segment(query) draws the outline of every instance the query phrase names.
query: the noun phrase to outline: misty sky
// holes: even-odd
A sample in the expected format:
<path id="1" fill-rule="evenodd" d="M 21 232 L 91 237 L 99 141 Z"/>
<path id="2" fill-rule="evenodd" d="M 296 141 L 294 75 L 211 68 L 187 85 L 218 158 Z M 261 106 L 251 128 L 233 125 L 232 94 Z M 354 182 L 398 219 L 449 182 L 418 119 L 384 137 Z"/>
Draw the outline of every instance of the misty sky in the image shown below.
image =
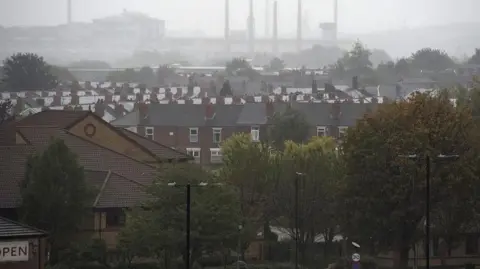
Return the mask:
<path id="1" fill-rule="evenodd" d="M 480 17 L 476 16 L 480 7 L 480 0 L 339 0 L 339 27 L 341 32 L 348 33 L 359 33 L 428 25 L 439 25 L 456 22 L 480 22 Z M 224 18 L 223 9 L 224 0 L 73 0 L 73 21 L 88 21 L 92 19 L 120 13 L 124 10 L 142 12 L 157 18 L 166 20 L 167 30 L 201 30 L 210 35 L 222 35 Z M 6 26 L 19 25 L 54 25 L 66 22 L 66 0 L 0 0 L 0 25 Z M 333 17 L 333 0 L 302 0 L 310 28 L 316 28 L 319 22 L 331 21 Z M 296 18 L 296 0 L 278 0 L 279 6 L 279 33 L 294 33 Z M 246 20 L 248 13 L 248 0 L 230 0 L 231 12 L 231 29 L 241 29 L 246 27 Z M 265 31 L 265 0 L 255 0 L 256 33 L 261 36 Z"/>

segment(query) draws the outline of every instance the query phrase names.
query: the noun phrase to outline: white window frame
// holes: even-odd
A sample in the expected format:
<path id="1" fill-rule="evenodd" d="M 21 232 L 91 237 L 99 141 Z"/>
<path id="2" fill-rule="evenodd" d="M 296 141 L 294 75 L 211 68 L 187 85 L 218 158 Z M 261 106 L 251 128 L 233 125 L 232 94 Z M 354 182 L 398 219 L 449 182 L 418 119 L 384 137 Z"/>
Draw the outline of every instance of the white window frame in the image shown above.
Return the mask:
<path id="1" fill-rule="evenodd" d="M 193 128 L 189 128 L 189 139 L 190 143 L 198 143 L 199 141 L 199 128 L 195 127 L 191 127 Z M 195 131 L 196 133 L 197 134 L 192 134 L 192 131 Z"/>
<path id="2" fill-rule="evenodd" d="M 343 137 L 346 133 L 348 129 L 348 126 L 338 126 L 338 131 L 339 137 Z"/>
<path id="3" fill-rule="evenodd" d="M 258 126 L 251 126 L 251 137 L 252 141 L 257 142 L 260 140 L 260 127 Z"/>
<path id="4" fill-rule="evenodd" d="M 150 127 L 145 127 L 145 137 L 149 139 L 154 140 L 154 127 L 148 126 Z"/>
<path id="5" fill-rule="evenodd" d="M 316 135 L 320 137 L 321 136 L 327 136 L 327 127 L 325 126 L 317 126 L 316 129 Z"/>
<path id="6" fill-rule="evenodd" d="M 188 154 L 194 158 L 195 162 L 196 163 L 200 163 L 201 153 L 201 148 L 187 148 L 186 150 Z"/>
<path id="7" fill-rule="evenodd" d="M 221 163 L 222 161 L 223 156 L 220 148 L 210 148 L 210 162 L 213 163 Z"/>
<path id="8" fill-rule="evenodd" d="M 214 144 L 218 144 L 222 142 L 222 128 L 212 128 L 212 140 Z M 216 136 L 218 133 L 218 140 L 217 142 Z"/>

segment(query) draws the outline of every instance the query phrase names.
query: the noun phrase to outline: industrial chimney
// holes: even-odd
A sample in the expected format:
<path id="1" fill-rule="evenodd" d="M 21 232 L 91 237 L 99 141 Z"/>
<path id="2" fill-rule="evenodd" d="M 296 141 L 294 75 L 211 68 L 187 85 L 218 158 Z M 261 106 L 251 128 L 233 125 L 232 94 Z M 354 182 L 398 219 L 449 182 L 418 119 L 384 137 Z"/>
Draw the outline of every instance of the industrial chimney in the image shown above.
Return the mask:
<path id="1" fill-rule="evenodd" d="M 253 0 L 250 0 L 249 15 L 249 28 L 248 26 L 249 38 L 248 42 L 249 44 L 249 51 L 251 54 L 252 55 L 254 54 L 255 32 L 255 23 L 253 7 Z"/>
<path id="2" fill-rule="evenodd" d="M 277 1 L 275 0 L 274 4 L 273 5 L 273 52 L 276 56 L 278 53 L 278 35 L 277 12 Z"/>
<path id="3" fill-rule="evenodd" d="M 302 0 L 296 0 L 298 1 L 297 14 L 297 52 L 300 52 L 302 48 Z"/>
<path id="4" fill-rule="evenodd" d="M 226 45 L 226 49 L 227 53 L 230 52 L 230 37 L 229 18 L 229 0 L 225 0 L 225 23 L 224 27 L 225 27 L 224 31 L 224 36 Z"/>
<path id="5" fill-rule="evenodd" d="M 334 0 L 334 32 L 334 39 L 333 39 L 336 43 L 338 36 L 338 0 Z"/>
<path id="6" fill-rule="evenodd" d="M 270 20 L 270 9 L 269 11 L 270 5 L 270 0 L 265 0 L 265 37 L 268 38 L 270 34 L 269 32 Z"/>
<path id="7" fill-rule="evenodd" d="M 72 0 L 67 0 L 67 23 L 70 24 L 72 23 Z"/>

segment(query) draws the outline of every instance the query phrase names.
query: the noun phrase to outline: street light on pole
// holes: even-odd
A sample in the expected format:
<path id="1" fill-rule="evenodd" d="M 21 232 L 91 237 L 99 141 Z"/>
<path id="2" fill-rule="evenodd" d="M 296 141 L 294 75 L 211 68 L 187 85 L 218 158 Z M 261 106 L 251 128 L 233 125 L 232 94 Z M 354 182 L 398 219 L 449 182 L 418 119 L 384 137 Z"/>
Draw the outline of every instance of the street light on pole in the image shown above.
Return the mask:
<path id="1" fill-rule="evenodd" d="M 305 174 L 300 172 L 295 172 L 296 175 L 295 180 L 295 234 L 295 269 L 299 268 L 298 258 L 299 250 L 298 242 L 299 236 L 299 210 L 298 206 L 299 190 L 299 180 L 301 176 L 305 176 Z"/>
<path id="2" fill-rule="evenodd" d="M 205 182 L 201 182 L 197 184 L 192 184 L 188 183 L 183 185 L 180 185 L 175 182 L 171 182 L 166 185 L 172 187 L 185 187 L 186 191 L 186 236 L 185 241 L 186 239 L 186 245 L 185 249 L 186 253 L 185 258 L 185 267 L 186 269 L 190 269 L 190 262 L 191 242 L 190 238 L 191 228 L 191 188 L 192 186 L 197 187 L 204 187 L 209 185 L 209 183 Z M 211 184 L 218 186 L 223 185 L 220 183 L 214 183 L 216 184 Z"/>
<path id="3" fill-rule="evenodd" d="M 425 180 L 426 184 L 425 193 L 425 261 L 426 261 L 425 265 L 426 269 L 430 269 L 430 209 L 430 190 L 431 158 L 427 153 L 424 158 L 425 162 Z M 436 159 L 455 159 L 459 157 L 459 155 L 448 155 L 440 154 L 436 156 Z M 405 157 L 409 159 L 418 159 L 422 157 L 415 154 L 409 155 L 400 155 L 400 157 Z"/>

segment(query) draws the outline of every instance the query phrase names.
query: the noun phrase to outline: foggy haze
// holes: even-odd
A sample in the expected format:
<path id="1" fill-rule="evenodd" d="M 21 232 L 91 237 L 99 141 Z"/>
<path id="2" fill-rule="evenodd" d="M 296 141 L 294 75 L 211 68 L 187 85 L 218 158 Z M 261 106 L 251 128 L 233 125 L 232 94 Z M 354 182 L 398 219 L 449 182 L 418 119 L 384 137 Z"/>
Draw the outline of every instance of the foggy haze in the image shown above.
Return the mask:
<path id="1" fill-rule="evenodd" d="M 480 1 L 471 0 L 339 0 L 339 32 L 352 34 L 374 32 L 394 29 L 409 28 L 464 22 L 480 22 L 480 18 L 476 15 L 476 11 L 480 6 Z M 124 10 L 141 12 L 166 21 L 167 31 L 202 31 L 208 35 L 222 36 L 224 27 L 223 0 L 124 0 L 73 0 L 72 18 L 75 22 L 87 22 L 99 18 L 120 13 Z M 66 8 L 67 0 L 3 0 L 0 9 L 0 26 L 54 25 L 66 23 L 67 19 Z M 333 20 L 332 0 L 303 0 L 303 9 L 308 12 L 308 27 L 313 30 L 318 28 L 319 23 Z M 296 10 L 296 0 L 279 0 L 279 35 L 295 33 Z M 231 29 L 245 29 L 248 12 L 248 0 L 231 0 Z M 263 34 L 265 26 L 265 1 L 255 1 L 256 30 L 257 34 Z"/>

